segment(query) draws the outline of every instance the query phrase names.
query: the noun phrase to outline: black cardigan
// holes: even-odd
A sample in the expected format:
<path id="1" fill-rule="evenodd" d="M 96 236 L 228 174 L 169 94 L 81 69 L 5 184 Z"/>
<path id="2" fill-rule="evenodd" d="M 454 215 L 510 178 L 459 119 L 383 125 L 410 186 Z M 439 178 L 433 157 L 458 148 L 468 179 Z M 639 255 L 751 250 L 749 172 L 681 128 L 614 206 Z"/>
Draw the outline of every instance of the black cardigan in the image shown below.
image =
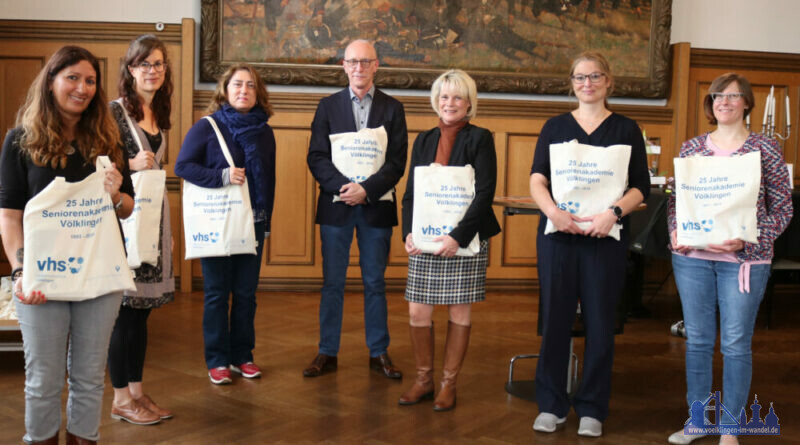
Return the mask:
<path id="1" fill-rule="evenodd" d="M 471 165 L 475 170 L 475 197 L 461 221 L 449 234 L 462 247 L 467 247 L 477 232 L 480 239 L 484 240 L 498 234 L 501 230 L 492 208 L 496 185 L 497 173 L 497 160 L 492 134 L 486 129 L 468 123 L 457 133 L 448 164 L 450 166 L 460 166 Z M 403 241 L 412 230 L 414 189 L 414 167 L 430 165 L 435 160 L 440 134 L 438 127 L 419 134 L 414 142 L 406 188 L 402 203 L 403 231 Z"/>

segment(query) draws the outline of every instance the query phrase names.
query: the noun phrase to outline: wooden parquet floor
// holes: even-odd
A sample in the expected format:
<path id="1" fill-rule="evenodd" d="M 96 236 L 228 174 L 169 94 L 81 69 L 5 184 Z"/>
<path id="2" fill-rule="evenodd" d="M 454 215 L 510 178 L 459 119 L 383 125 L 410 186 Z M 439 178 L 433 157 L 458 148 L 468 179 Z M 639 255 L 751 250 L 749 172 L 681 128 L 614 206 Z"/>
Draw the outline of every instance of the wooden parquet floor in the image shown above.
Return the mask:
<path id="1" fill-rule="evenodd" d="M 538 409 L 534 403 L 510 396 L 504 390 L 509 360 L 514 354 L 538 352 L 539 342 L 536 332 L 537 295 L 489 293 L 486 302 L 474 306 L 471 345 L 459 380 L 458 404 L 454 412 L 434 413 L 430 402 L 408 407 L 398 406 L 397 399 L 413 376 L 413 361 L 409 344 L 406 305 L 400 293 L 389 294 L 391 356 L 406 374 L 403 382 L 393 381 L 369 372 L 367 365 L 368 355 L 364 342 L 362 299 L 357 292 L 347 292 L 338 372 L 309 380 L 300 374 L 316 353 L 318 293 L 260 293 L 257 317 L 255 359 L 264 372 L 263 378 L 252 381 L 236 378 L 231 386 L 212 386 L 208 380 L 202 354 L 202 294 L 178 294 L 176 301 L 152 313 L 144 384 L 146 391 L 161 405 L 175 411 L 175 418 L 154 426 L 141 427 L 113 420 L 109 416 L 112 393 L 110 383 L 106 385 L 101 431 L 101 444 L 411 444 L 664 444 L 668 435 L 682 426 L 686 418 L 683 358 L 684 340 L 668 335 L 669 324 L 680 316 L 679 302 L 663 295 L 648 303 L 656 317 L 628 321 L 624 334 L 617 337 L 610 416 L 604 425 L 605 435 L 598 439 L 578 438 L 575 412 L 569 414 L 566 429 L 552 434 L 535 433 L 530 427 Z M 754 372 L 751 393 L 757 393 L 765 415 L 771 401 L 783 427 L 781 437 L 744 437 L 743 444 L 800 443 L 795 437 L 800 433 L 800 332 L 796 321 L 800 308 L 793 295 L 777 296 L 773 329 L 757 328 L 754 340 Z M 0 444 L 19 444 L 24 431 L 23 356 L 20 352 L 0 352 Z M 440 376 L 446 326 L 446 310 L 436 308 L 436 381 Z M 518 366 L 516 378 L 532 378 L 536 363 L 530 360 Z M 711 437 L 694 442 L 700 444 L 716 444 L 718 439 Z M 721 385 L 721 371 L 715 377 L 715 389 Z M 580 356 L 583 344 L 579 338 L 575 344 Z M 719 356 L 714 368 L 721 369 Z"/>

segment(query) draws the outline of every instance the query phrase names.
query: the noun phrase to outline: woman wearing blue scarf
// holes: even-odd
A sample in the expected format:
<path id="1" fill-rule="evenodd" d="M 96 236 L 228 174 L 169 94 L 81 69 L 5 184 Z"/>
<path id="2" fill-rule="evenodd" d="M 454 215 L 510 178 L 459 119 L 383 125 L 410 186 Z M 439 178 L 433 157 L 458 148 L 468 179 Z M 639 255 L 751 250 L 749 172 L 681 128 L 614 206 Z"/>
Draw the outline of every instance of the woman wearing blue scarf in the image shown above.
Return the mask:
<path id="1" fill-rule="evenodd" d="M 272 113 L 266 88 L 256 71 L 248 64 L 237 64 L 230 67 L 220 79 L 207 112 L 216 123 L 228 147 L 235 166 L 231 168 L 225 158 L 216 133 L 207 119 L 201 119 L 187 132 L 175 165 L 175 174 L 194 184 L 208 188 L 218 188 L 233 184 L 243 185 L 246 177 L 253 211 L 257 244 L 256 254 L 243 254 L 226 257 L 209 257 L 201 259 L 205 294 L 203 324 L 206 361 L 211 382 L 215 384 L 231 384 L 231 370 L 248 379 L 261 376 L 260 368 L 252 362 L 255 343 L 254 320 L 256 306 L 255 294 L 259 278 L 264 238 L 269 234 L 275 187 L 275 141 L 273 132 L 267 122 Z M 228 301 L 232 293 L 230 312 Z"/>

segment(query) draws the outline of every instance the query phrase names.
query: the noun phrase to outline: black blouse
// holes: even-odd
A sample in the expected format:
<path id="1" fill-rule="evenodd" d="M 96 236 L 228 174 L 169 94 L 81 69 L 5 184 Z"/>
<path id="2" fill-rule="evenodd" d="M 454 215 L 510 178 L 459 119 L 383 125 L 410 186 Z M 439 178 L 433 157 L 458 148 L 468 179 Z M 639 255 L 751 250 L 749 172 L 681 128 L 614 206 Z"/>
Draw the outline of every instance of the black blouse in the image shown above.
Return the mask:
<path id="1" fill-rule="evenodd" d="M 539 173 L 545 176 L 549 181 L 551 177 L 549 148 L 551 144 L 563 143 L 576 139 L 579 143 L 604 147 L 617 144 L 631 145 L 631 155 L 628 168 L 628 187 L 638 189 L 646 199 L 649 194 L 650 182 L 644 139 L 637 123 L 633 120 L 617 113 L 613 113 L 602 122 L 591 134 L 587 134 L 579 124 L 571 113 L 565 113 L 548 120 L 543 127 L 537 142 L 530 174 Z M 539 234 L 543 236 L 547 218 L 542 214 L 539 226 Z M 623 219 L 622 236 L 627 239 L 628 216 Z M 559 238 L 566 238 L 570 236 L 579 236 L 558 232 L 551 234 Z"/>
<path id="2" fill-rule="evenodd" d="M 477 232 L 482 241 L 499 233 L 501 229 L 494 214 L 492 207 L 496 185 L 496 152 L 491 132 L 483 128 L 467 123 L 458 133 L 454 142 L 448 165 L 459 166 L 472 165 L 475 170 L 475 196 L 462 219 L 449 235 L 458 242 L 460 247 L 467 247 Z M 419 134 L 414 142 L 405 193 L 402 202 L 403 242 L 412 230 L 413 217 L 414 167 L 430 165 L 435 160 L 440 134 L 438 127 Z"/>
<path id="3" fill-rule="evenodd" d="M 28 201 L 48 186 L 56 176 L 63 176 L 67 182 L 77 182 L 84 179 L 96 171 L 95 164 L 87 162 L 77 148 L 67 158 L 67 162 L 64 168 L 53 168 L 35 165 L 29 156 L 21 151 L 19 140 L 22 133 L 22 128 L 16 128 L 9 131 L 5 139 L 0 156 L 0 208 L 23 210 Z M 119 191 L 134 197 L 134 191 L 127 162 L 121 172 L 123 181 Z"/>

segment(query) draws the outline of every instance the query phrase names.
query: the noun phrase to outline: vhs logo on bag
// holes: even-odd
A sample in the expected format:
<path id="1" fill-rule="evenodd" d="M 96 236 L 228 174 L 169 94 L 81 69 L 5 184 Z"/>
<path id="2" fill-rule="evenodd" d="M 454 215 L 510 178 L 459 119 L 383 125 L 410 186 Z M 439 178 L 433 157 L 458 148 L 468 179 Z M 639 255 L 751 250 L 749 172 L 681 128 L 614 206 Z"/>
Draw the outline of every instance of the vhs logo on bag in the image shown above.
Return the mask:
<path id="1" fill-rule="evenodd" d="M 714 223 L 713 219 L 704 219 L 699 222 L 687 221 L 682 223 L 682 229 L 686 231 L 702 231 L 707 233 L 713 231 Z"/>
<path id="2" fill-rule="evenodd" d="M 73 274 L 79 273 L 85 260 L 81 257 L 70 257 L 66 260 L 59 260 L 48 257 L 43 260 L 36 260 L 36 265 L 40 272 L 64 272 L 68 271 Z"/>
<path id="3" fill-rule="evenodd" d="M 437 226 L 428 225 L 427 227 L 422 227 L 422 231 L 423 235 L 434 236 L 442 235 L 446 235 L 450 233 L 454 228 L 454 226 L 447 225 Z"/>
<path id="4" fill-rule="evenodd" d="M 208 233 L 197 233 L 192 236 L 194 242 L 208 242 L 215 243 L 218 241 L 220 234 L 219 232 L 210 232 Z"/>
<path id="5" fill-rule="evenodd" d="M 558 207 L 559 209 L 567 211 L 571 214 L 575 214 L 579 211 L 580 207 L 580 203 L 576 201 L 575 202 L 571 201 L 567 201 L 569 202 L 559 204 Z"/>

